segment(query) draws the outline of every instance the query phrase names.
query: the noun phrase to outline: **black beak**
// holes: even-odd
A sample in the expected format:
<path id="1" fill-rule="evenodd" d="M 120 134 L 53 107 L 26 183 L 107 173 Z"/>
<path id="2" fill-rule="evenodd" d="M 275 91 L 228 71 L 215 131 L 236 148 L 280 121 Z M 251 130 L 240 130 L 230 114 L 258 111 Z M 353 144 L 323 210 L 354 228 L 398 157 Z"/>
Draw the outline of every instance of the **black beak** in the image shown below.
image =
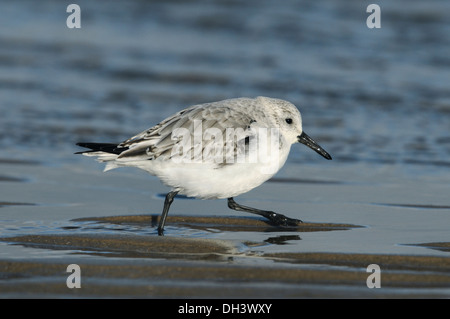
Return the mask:
<path id="1" fill-rule="evenodd" d="M 333 159 L 332 158 L 327 152 L 304 132 L 302 132 L 302 134 L 297 137 L 299 142 L 307 146 L 312 149 L 325 158 L 329 160 Z"/>

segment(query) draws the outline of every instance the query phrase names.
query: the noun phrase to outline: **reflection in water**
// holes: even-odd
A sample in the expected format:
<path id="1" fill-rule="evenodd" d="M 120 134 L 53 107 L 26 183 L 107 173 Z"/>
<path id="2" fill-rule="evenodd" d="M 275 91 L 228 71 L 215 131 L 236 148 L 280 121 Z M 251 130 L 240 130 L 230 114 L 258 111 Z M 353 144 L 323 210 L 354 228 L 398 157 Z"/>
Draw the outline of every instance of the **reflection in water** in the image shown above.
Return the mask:
<path id="1" fill-rule="evenodd" d="M 300 236 L 296 235 L 283 235 L 281 236 L 271 237 L 263 241 L 271 244 L 282 245 L 288 244 L 287 241 L 300 240 L 301 240 Z"/>

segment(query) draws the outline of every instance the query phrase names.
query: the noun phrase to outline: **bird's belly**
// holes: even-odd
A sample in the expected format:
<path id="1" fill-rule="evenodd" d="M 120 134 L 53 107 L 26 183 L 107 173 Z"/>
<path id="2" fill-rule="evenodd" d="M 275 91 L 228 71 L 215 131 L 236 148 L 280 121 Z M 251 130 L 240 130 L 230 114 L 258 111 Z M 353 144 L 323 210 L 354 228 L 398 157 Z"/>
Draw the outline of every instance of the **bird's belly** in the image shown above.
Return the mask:
<path id="1" fill-rule="evenodd" d="M 204 199 L 213 199 L 234 197 L 246 192 L 260 185 L 272 177 L 279 169 L 271 169 L 265 166 L 252 164 L 238 164 L 226 165 L 219 167 L 205 167 L 205 165 L 191 164 L 190 165 L 176 166 L 169 169 L 154 174 L 159 177 L 164 184 L 184 195 Z"/>
<path id="2" fill-rule="evenodd" d="M 166 185 L 184 195 L 204 199 L 214 199 L 234 197 L 247 192 L 260 185 L 275 175 L 284 164 L 287 158 L 290 148 L 286 148 L 270 157 L 260 161 L 254 162 L 239 162 L 228 164 L 219 165 L 216 163 L 176 163 L 172 161 L 160 161 L 156 160 L 150 165 L 146 165 L 139 167 L 158 177 Z"/>

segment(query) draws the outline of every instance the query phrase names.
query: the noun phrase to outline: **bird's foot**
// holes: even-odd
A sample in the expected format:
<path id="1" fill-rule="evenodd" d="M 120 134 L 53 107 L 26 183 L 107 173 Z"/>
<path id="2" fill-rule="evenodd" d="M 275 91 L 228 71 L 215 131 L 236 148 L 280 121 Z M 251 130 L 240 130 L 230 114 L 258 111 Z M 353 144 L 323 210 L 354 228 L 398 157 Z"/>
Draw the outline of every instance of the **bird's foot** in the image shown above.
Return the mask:
<path id="1" fill-rule="evenodd" d="M 285 216 L 284 215 L 273 212 L 272 211 L 268 217 L 267 217 L 270 221 L 273 224 L 279 226 L 286 226 L 284 227 L 293 226 L 297 226 L 302 223 L 303 223 L 301 220 L 297 219 L 290 218 Z"/>

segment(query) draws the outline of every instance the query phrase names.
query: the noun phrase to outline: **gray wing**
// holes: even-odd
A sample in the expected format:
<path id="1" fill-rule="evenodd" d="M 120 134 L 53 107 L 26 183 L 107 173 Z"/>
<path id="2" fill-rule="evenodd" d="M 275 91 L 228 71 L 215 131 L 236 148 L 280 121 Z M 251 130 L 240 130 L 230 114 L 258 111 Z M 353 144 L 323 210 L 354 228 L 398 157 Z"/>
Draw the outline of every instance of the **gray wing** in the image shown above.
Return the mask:
<path id="1" fill-rule="evenodd" d="M 120 154 L 119 158 L 128 158 L 133 157 L 133 160 L 153 160 L 162 156 L 170 160 L 174 154 L 173 150 L 178 149 L 183 151 L 185 156 L 195 156 L 200 150 L 204 156 L 209 157 L 208 152 L 213 152 L 217 155 L 216 147 L 221 144 L 216 139 L 220 134 L 223 138 L 223 156 L 237 156 L 245 151 L 245 146 L 254 135 L 251 129 L 251 124 L 256 121 L 241 109 L 227 105 L 228 100 L 224 101 L 193 106 L 185 109 L 164 120 L 150 129 L 140 133 L 121 143 L 118 147 L 128 147 L 128 150 Z M 186 136 L 186 132 L 191 133 L 190 140 Z M 203 139 L 206 135 L 210 138 Z M 177 132 L 182 134 L 177 136 Z M 224 158 L 222 162 L 227 162 Z M 201 136 L 197 135 L 200 131 Z M 190 150 L 186 151 L 187 146 Z"/>

